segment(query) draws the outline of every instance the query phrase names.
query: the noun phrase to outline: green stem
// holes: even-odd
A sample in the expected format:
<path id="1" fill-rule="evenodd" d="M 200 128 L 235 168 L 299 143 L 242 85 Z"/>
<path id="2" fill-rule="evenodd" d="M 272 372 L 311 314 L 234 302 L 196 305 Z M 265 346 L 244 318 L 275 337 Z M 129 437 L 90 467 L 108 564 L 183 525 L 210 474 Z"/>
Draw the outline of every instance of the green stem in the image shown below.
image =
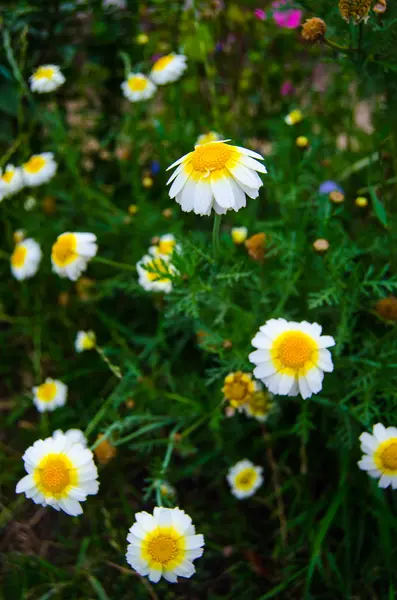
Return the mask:
<path id="1" fill-rule="evenodd" d="M 217 214 L 215 214 L 214 219 L 212 237 L 213 254 L 215 259 L 219 255 L 220 245 L 219 233 L 220 229 L 221 219 L 221 215 Z"/>
<path id="2" fill-rule="evenodd" d="M 344 52 L 349 53 L 355 51 L 355 49 L 342 46 L 336 43 L 331 40 L 324 38 L 324 43 L 333 49 Z"/>
<path id="3" fill-rule="evenodd" d="M 136 268 L 134 265 L 130 265 L 125 263 L 120 263 L 112 260 L 97 256 L 97 257 L 93 258 L 92 261 L 112 266 L 119 269 L 131 271 L 136 272 Z"/>

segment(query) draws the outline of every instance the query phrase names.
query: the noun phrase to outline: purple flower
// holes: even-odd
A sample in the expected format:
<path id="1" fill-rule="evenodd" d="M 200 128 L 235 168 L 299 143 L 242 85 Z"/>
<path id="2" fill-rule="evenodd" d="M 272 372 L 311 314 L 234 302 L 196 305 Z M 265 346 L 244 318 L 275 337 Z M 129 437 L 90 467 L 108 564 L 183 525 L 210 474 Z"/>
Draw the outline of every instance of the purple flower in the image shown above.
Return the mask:
<path id="1" fill-rule="evenodd" d="M 266 15 L 265 10 L 257 8 L 259 9 L 255 9 L 254 13 L 256 18 L 263 21 L 266 19 Z"/>
<path id="2" fill-rule="evenodd" d="M 341 193 L 344 193 L 342 188 L 336 182 L 329 180 L 327 180 L 320 185 L 318 191 L 321 194 L 328 194 L 334 191 L 337 191 Z"/>
<path id="3" fill-rule="evenodd" d="M 273 18 L 277 25 L 282 28 L 294 29 L 300 26 L 302 17 L 302 10 L 293 8 L 288 8 L 288 4 L 287 0 L 279 0 L 271 4 L 274 9 L 285 7 L 287 9 L 277 10 L 273 10 Z"/>
<path id="4" fill-rule="evenodd" d="M 295 92 L 295 89 L 291 81 L 287 80 L 285 81 L 284 81 L 280 89 L 280 92 L 282 96 L 286 96 L 291 95 Z"/>

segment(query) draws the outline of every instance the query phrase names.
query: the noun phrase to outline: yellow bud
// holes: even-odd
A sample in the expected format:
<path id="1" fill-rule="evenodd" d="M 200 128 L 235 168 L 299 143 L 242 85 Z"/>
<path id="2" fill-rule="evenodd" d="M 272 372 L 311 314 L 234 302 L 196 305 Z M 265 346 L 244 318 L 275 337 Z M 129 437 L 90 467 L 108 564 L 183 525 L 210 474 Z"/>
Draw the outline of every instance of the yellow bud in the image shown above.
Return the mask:
<path id="1" fill-rule="evenodd" d="M 355 200 L 356 207 L 357 206 L 361 208 L 365 208 L 364 207 L 368 206 L 368 202 L 367 198 L 363 197 L 357 197 Z"/>
<path id="2" fill-rule="evenodd" d="M 304 149 L 308 147 L 309 145 L 309 141 L 307 137 L 305 136 L 299 136 L 296 140 L 296 145 L 300 148 Z"/>

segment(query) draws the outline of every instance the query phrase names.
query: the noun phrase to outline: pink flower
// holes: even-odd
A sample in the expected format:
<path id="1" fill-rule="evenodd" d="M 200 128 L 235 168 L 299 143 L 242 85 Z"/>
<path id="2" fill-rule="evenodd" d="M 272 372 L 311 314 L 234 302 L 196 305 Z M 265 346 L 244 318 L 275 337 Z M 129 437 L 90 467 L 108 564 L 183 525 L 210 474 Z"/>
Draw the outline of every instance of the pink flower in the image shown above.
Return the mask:
<path id="1" fill-rule="evenodd" d="M 257 19 L 262 20 L 262 21 L 266 19 L 266 15 L 265 10 L 257 8 L 259 9 L 255 9 L 254 13 Z"/>
<path id="2" fill-rule="evenodd" d="M 281 95 L 284 96 L 292 95 L 295 91 L 295 89 L 291 81 L 287 80 L 282 84 L 280 91 Z"/>
<path id="3" fill-rule="evenodd" d="M 274 20 L 279 27 L 283 28 L 294 29 L 300 26 L 302 17 L 302 11 L 299 9 L 290 8 L 285 10 L 274 10 L 273 15 Z M 288 5 L 286 0 L 278 0 L 277 2 L 273 2 L 272 7 L 276 9 L 285 5 L 289 6 Z"/>

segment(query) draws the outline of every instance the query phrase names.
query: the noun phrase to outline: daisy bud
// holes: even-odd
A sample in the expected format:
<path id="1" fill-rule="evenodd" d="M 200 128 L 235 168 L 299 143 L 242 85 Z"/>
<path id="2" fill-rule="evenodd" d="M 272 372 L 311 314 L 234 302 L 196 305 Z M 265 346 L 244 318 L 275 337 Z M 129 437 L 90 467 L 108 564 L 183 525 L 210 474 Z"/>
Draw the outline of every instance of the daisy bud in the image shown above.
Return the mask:
<path id="1" fill-rule="evenodd" d="M 130 215 L 135 215 L 139 211 L 139 207 L 137 205 L 133 204 L 130 204 L 128 208 L 128 213 L 129 211 Z"/>
<path id="2" fill-rule="evenodd" d="M 142 182 L 143 187 L 147 188 L 147 189 L 152 187 L 153 185 L 153 181 L 152 177 L 148 176 L 144 176 L 146 177 L 143 177 Z"/>
<path id="3" fill-rule="evenodd" d="M 137 44 L 142 45 L 144 45 L 148 43 L 149 39 L 148 35 L 144 33 L 141 33 L 137 35 L 136 40 Z"/>
<path id="4" fill-rule="evenodd" d="M 304 149 L 308 148 L 310 144 L 308 138 L 304 136 L 299 136 L 296 140 L 296 144 L 298 148 Z"/>
<path id="5" fill-rule="evenodd" d="M 167 208 L 162 211 L 163 218 L 170 219 L 172 217 L 173 213 L 171 208 Z"/>
<path id="6" fill-rule="evenodd" d="M 397 321 L 397 298 L 394 296 L 389 296 L 378 301 L 375 306 L 375 310 L 377 314 L 386 320 L 391 321 Z"/>
<path id="7" fill-rule="evenodd" d="M 355 199 L 355 203 L 357 207 L 363 208 L 368 206 L 368 199 L 364 197 L 358 197 Z"/>
<path id="8" fill-rule="evenodd" d="M 264 260 L 266 237 L 265 233 L 259 233 L 252 236 L 245 241 L 245 245 L 248 251 L 249 256 L 254 260 L 260 262 Z"/>
<path id="9" fill-rule="evenodd" d="M 302 26 L 302 37 L 310 43 L 314 43 L 319 42 L 324 38 L 326 31 L 326 24 L 321 18 L 313 17 L 314 18 L 307 19 Z"/>
<path id="10" fill-rule="evenodd" d="M 367 21 L 370 8 L 371 8 L 372 0 L 339 0 L 339 10 L 342 17 L 345 21 L 349 22 L 351 20 L 355 24 L 357 24 L 363 20 Z"/>
<path id="11" fill-rule="evenodd" d="M 313 247 L 316 252 L 321 253 L 325 253 L 329 248 L 329 242 L 325 239 L 321 238 L 316 240 L 313 243 Z"/>
<path id="12" fill-rule="evenodd" d="M 329 194 L 329 198 L 333 203 L 338 204 L 344 202 L 345 196 L 344 198 L 344 194 L 338 191 L 334 191 Z"/>
<path id="13" fill-rule="evenodd" d="M 245 227 L 234 227 L 236 228 L 232 228 L 231 233 L 232 239 L 234 243 L 234 244 L 239 245 L 243 243 L 247 238 L 248 233 L 248 229 Z"/>
<path id="14" fill-rule="evenodd" d="M 110 443 L 108 439 L 105 439 L 97 445 L 94 449 L 94 454 L 97 460 L 101 464 L 108 464 L 111 459 L 115 457 L 117 453 L 117 449 Z M 104 437 L 103 434 L 98 434 L 97 441 Z"/>

